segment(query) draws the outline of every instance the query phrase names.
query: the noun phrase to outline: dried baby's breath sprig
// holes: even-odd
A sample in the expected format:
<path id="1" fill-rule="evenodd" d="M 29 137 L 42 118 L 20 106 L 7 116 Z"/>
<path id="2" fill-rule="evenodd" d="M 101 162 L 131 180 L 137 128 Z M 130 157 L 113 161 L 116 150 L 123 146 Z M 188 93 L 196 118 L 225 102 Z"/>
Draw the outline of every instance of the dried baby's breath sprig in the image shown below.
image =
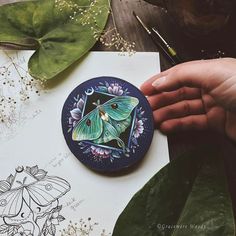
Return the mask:
<path id="1" fill-rule="evenodd" d="M 116 26 L 115 28 L 108 30 L 104 31 L 101 35 L 99 41 L 105 46 L 110 48 L 114 47 L 117 51 L 120 51 L 123 55 L 123 53 L 128 52 L 130 56 L 131 55 L 135 53 L 135 42 L 131 42 L 127 41 L 124 37 L 123 38 L 117 30 Z"/>
<path id="2" fill-rule="evenodd" d="M 21 110 L 21 106 L 25 103 L 31 100 L 34 96 L 39 96 L 42 89 L 42 85 L 39 81 L 32 78 L 24 68 L 22 64 L 26 64 L 26 61 L 24 57 L 19 58 L 18 54 L 17 52 L 14 56 L 10 56 L 5 50 L 4 52 L 4 56 L 6 59 L 4 65 L 0 65 L 0 126 L 5 125 L 4 126 L 9 128 L 16 123 L 19 117 L 19 113 Z"/>
<path id="3" fill-rule="evenodd" d="M 90 3 L 87 5 L 79 5 L 73 1 L 69 0 L 55 0 L 55 7 L 60 11 L 66 11 L 72 13 L 68 16 L 72 20 L 78 21 L 79 20 L 75 17 L 79 15 L 80 21 L 82 24 L 83 25 L 91 24 L 92 19 L 93 20 L 93 24 L 97 16 L 103 12 L 104 8 L 106 8 L 105 6 L 101 6 L 98 4 L 100 0 L 90 0 Z"/>
<path id="4" fill-rule="evenodd" d="M 85 8 L 87 8 L 90 6 L 83 6 L 79 5 L 73 1 L 69 0 L 55 0 L 55 5 L 56 9 L 57 9 L 62 12 L 64 11 L 72 13 L 69 16 L 69 18 L 72 20 L 76 20 L 77 22 L 77 19 L 75 19 L 76 15 L 77 15 L 83 12 Z"/>
<path id="5" fill-rule="evenodd" d="M 135 42 L 130 42 L 123 37 L 118 31 L 118 29 L 116 23 L 114 14 L 109 0 L 108 0 L 109 4 L 109 9 L 107 9 L 110 13 L 112 20 L 112 25 L 114 26 L 107 29 L 102 31 L 102 32 L 95 28 L 91 28 L 93 31 L 93 35 L 95 39 L 105 46 L 109 48 L 114 48 L 122 54 L 126 52 L 130 55 L 134 54 L 135 52 Z M 99 36 L 100 34 L 100 38 Z"/>
<path id="6" fill-rule="evenodd" d="M 80 220 L 78 223 L 73 223 L 71 220 L 68 226 L 64 229 L 60 231 L 60 236 L 90 236 L 92 232 L 94 232 L 96 226 L 98 226 L 98 223 L 93 223 L 91 218 L 89 217 L 87 220 L 81 219 Z M 107 234 L 105 230 L 103 229 L 101 233 L 99 235 L 102 236 L 109 236 L 112 234 Z M 98 236 L 98 234 L 96 234 L 97 236 Z"/>
<path id="7" fill-rule="evenodd" d="M 100 39 L 100 42 L 104 45 L 110 48 L 114 47 L 116 50 L 121 52 L 122 54 L 126 52 L 130 55 L 134 54 L 135 52 L 135 42 L 131 42 L 125 39 L 118 31 L 114 14 L 109 0 L 109 7 L 112 20 L 113 27 L 110 28 L 102 32 Z"/>
<path id="8" fill-rule="evenodd" d="M 14 111 L 16 108 L 16 101 L 10 97 L 8 97 L 0 96 L 0 123 L 4 123 L 7 127 L 10 127 L 11 124 L 15 122 L 16 122 L 16 113 L 15 115 Z"/>
<path id="9" fill-rule="evenodd" d="M 69 17 L 71 20 L 80 21 L 83 26 L 90 26 L 93 36 L 96 40 L 106 47 L 115 49 L 123 54 L 126 52 L 130 55 L 135 54 L 135 42 L 130 42 L 123 37 L 118 31 L 113 11 L 111 5 L 110 0 L 108 0 L 108 5 L 99 5 L 100 0 L 91 0 L 87 6 L 82 6 L 77 4 L 72 1 L 60 0 L 55 0 L 55 4 L 57 8 L 61 11 L 65 10 L 73 12 Z M 112 20 L 112 27 L 105 30 L 101 30 L 97 24 L 99 16 L 104 13 L 110 13 Z"/>
<path id="10" fill-rule="evenodd" d="M 55 0 L 55 7 L 59 9 L 61 11 L 67 10 L 65 9 L 68 8 L 66 9 L 71 10 L 76 9 L 74 8 L 78 5 L 76 4 L 72 1 L 68 0 Z"/>
<path id="11" fill-rule="evenodd" d="M 107 230 L 103 229 L 101 235 L 102 236 L 111 236 L 111 233 L 106 233 L 106 231 Z"/>
<path id="12" fill-rule="evenodd" d="M 76 11 L 80 12 L 84 10 L 81 8 L 85 8 L 90 6 L 88 5 L 84 5 L 86 6 L 80 5 L 79 5 L 73 1 L 71 0 L 55 0 L 55 5 L 56 9 L 58 9 L 60 11 L 69 11 L 67 12 Z M 91 1 L 93 0 L 89 0 Z"/>
<path id="13" fill-rule="evenodd" d="M 106 5 L 102 6 L 99 4 L 99 0 L 95 0 L 91 2 L 88 8 L 81 12 L 81 17 L 80 22 L 81 20 L 82 25 L 95 25 L 95 27 L 95 28 L 100 29 L 99 28 L 97 24 L 98 19 L 99 15 L 100 15 L 104 13 L 108 13 L 110 12 Z M 94 27 L 90 26 L 92 27 L 91 30 L 93 30 L 94 28 Z"/>

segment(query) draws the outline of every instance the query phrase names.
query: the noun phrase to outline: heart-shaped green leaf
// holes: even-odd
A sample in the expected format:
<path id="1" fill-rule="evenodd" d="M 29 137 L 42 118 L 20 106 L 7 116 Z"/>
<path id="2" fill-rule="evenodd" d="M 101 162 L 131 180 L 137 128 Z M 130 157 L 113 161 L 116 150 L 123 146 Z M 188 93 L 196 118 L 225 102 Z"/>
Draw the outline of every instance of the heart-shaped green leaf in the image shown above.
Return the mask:
<path id="1" fill-rule="evenodd" d="M 150 180 L 132 199 L 117 221 L 113 234 L 113 236 L 185 236 L 197 236 L 201 235 L 222 236 L 235 236 L 235 230 L 234 219 L 231 200 L 228 192 L 224 170 L 224 166 L 221 159 L 215 151 L 209 151 L 209 147 L 204 150 L 189 154 L 178 159 L 172 162 L 165 167 Z"/>
<path id="2" fill-rule="evenodd" d="M 30 59 L 29 64 L 29 71 L 32 76 L 43 80 L 47 80 L 52 78 L 64 70 L 90 50 L 105 27 L 109 12 L 109 0 L 40 0 L 36 1 L 21 2 L 5 5 L 0 7 L 0 45 L 12 44 L 23 47 L 25 49 L 36 49 L 36 51 Z"/>

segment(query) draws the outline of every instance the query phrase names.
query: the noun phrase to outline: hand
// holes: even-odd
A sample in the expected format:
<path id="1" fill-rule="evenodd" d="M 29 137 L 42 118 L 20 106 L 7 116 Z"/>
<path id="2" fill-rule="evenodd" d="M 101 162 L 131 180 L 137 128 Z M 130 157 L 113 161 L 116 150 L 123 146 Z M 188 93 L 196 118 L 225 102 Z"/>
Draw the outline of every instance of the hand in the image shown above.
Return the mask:
<path id="1" fill-rule="evenodd" d="M 204 130 L 209 128 L 225 134 L 236 142 L 236 59 L 226 58 L 224 59 L 206 60 L 189 62 L 178 65 L 153 77 L 144 83 L 141 87 L 141 91 L 147 96 L 152 108 L 155 122 L 162 132 L 167 133 L 191 129 Z"/>

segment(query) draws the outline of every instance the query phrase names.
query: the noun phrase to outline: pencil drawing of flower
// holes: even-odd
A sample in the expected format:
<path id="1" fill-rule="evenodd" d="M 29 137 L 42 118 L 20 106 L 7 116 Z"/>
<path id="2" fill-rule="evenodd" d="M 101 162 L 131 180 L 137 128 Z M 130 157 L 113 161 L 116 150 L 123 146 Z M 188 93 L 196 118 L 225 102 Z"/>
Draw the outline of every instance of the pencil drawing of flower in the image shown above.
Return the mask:
<path id="1" fill-rule="evenodd" d="M 13 235 L 16 236 L 33 236 L 33 234 L 28 230 L 24 230 L 24 228 L 23 227 L 19 227 L 16 234 Z"/>
<path id="2" fill-rule="evenodd" d="M 57 211 L 52 213 L 51 213 L 46 222 L 46 223 L 48 226 L 52 224 L 55 225 L 59 225 L 59 221 L 58 216 L 59 218 L 59 212 Z"/>

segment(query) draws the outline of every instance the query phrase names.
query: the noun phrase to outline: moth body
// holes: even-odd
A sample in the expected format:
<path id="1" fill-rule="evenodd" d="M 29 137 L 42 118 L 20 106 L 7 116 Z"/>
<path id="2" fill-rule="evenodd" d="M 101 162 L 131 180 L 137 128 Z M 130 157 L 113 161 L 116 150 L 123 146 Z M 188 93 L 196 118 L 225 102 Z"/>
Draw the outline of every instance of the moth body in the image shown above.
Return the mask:
<path id="1" fill-rule="evenodd" d="M 105 121 L 109 121 L 109 115 L 106 113 L 100 108 L 99 109 L 99 114 L 102 120 Z"/>

